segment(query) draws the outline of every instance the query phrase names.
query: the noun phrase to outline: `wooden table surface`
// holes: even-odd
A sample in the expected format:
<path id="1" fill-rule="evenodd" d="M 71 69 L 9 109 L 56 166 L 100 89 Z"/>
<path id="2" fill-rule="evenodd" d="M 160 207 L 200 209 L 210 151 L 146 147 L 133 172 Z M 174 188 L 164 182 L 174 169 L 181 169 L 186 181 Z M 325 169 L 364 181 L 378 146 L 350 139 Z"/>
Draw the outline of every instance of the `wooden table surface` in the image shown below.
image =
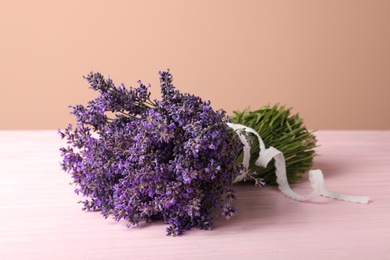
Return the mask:
<path id="1" fill-rule="evenodd" d="M 339 201 L 321 197 L 314 202 L 298 202 L 283 196 L 276 187 L 259 188 L 245 184 L 236 184 L 238 214 L 228 221 L 220 217 L 216 217 L 213 231 L 192 230 L 179 237 L 165 237 L 165 223 L 157 222 L 126 229 L 126 221 L 116 222 L 111 219 L 105 219 L 98 213 L 82 211 L 78 196 L 74 194 L 70 176 L 62 171 L 59 165 L 60 155 L 58 148 L 64 144 L 55 131 L 0 131 L 0 259 L 225 259 L 390 259 L 390 131 L 316 131 L 320 146 L 317 150 L 320 155 L 315 160 L 315 167 L 324 171 L 325 185 L 328 189 L 353 195 L 366 195 L 372 197 L 369 205 Z M 307 194 L 312 190 L 306 176 L 301 183 L 292 185 L 293 190 L 301 194 Z"/>

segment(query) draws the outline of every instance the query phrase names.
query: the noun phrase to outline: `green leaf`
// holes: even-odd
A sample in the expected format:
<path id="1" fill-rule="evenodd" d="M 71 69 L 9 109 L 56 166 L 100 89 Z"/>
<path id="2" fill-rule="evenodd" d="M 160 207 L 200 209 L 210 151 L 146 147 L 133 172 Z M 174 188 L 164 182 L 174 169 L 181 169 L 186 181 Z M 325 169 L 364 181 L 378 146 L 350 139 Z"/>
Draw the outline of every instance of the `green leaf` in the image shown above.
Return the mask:
<path id="1" fill-rule="evenodd" d="M 247 109 L 243 111 L 234 111 L 232 118 L 233 123 L 241 124 L 252 128 L 258 132 L 267 148 L 272 146 L 279 150 L 284 154 L 286 161 L 286 169 L 288 181 L 291 183 L 299 181 L 304 173 L 312 167 L 313 159 L 316 155 L 314 150 L 317 146 L 316 144 L 317 140 L 313 133 L 308 131 L 303 124 L 303 120 L 298 114 L 290 115 L 291 108 L 287 108 L 276 103 L 273 107 L 265 106 L 257 110 L 252 112 Z M 276 185 L 275 167 L 272 160 L 266 168 L 264 168 L 254 165 L 259 153 L 259 145 L 257 139 L 253 139 L 253 144 L 251 148 L 251 157 L 249 169 L 255 178 L 261 178 L 269 184 Z M 237 160 L 242 161 L 243 157 L 242 151 Z"/>

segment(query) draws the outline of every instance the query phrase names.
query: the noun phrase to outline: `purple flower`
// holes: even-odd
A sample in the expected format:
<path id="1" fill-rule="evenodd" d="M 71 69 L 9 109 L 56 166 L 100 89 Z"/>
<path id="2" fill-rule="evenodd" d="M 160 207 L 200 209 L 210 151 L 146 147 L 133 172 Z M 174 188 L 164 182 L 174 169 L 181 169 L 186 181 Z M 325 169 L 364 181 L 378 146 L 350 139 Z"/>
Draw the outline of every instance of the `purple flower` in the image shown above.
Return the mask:
<path id="1" fill-rule="evenodd" d="M 117 221 L 124 219 L 137 226 L 141 221 L 163 220 L 170 225 L 167 229 L 167 235 L 176 236 L 191 228 L 210 229 L 212 225 L 211 211 L 215 208 L 223 208 L 222 215 L 230 219 L 236 212 L 231 203 L 235 198 L 231 185 L 233 180 L 239 173 L 239 166 L 236 160 L 241 148 L 241 144 L 235 134 L 225 125 L 229 120 L 223 111 L 214 111 L 208 102 L 203 101 L 200 97 L 181 93 L 172 85 L 173 78 L 169 71 L 159 72 L 162 100 L 150 100 L 149 86 L 138 81 L 139 87 L 127 89 L 124 85 L 116 86 L 111 79 L 106 79 L 99 73 L 91 73 L 85 77 L 93 90 L 99 92 L 98 97 L 90 101 L 86 106 L 74 105 L 72 113 L 76 116 L 77 124 L 74 128 L 71 124 L 63 131 L 59 131 L 61 137 L 67 140 L 68 146 L 61 148 L 62 168 L 71 174 L 77 187 L 75 191 L 87 197 L 83 204 L 86 210 L 100 211 L 104 217 L 112 216 Z"/>

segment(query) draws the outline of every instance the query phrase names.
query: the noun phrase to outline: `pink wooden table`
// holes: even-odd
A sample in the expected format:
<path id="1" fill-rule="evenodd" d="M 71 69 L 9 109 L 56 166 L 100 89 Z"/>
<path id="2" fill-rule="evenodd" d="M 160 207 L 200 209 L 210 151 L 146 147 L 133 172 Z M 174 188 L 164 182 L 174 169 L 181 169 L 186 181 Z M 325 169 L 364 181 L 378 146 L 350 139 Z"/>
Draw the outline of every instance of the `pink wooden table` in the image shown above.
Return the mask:
<path id="1" fill-rule="evenodd" d="M 79 198 L 73 192 L 74 187 L 69 185 L 70 176 L 60 170 L 60 155 L 58 149 L 62 143 L 55 131 L 0 131 L 0 259 L 243 259 L 390 259 L 390 131 L 318 131 L 317 135 L 320 145 L 314 168 L 321 168 L 325 176 L 325 186 L 331 190 L 355 195 L 366 195 L 371 197 L 371 202 L 366 205 L 321 198 L 314 202 L 304 203 L 291 200 L 281 194 L 276 187 L 267 187 L 261 190 L 250 185 L 236 184 L 238 215 L 228 221 L 218 216 L 212 231 L 190 230 L 180 237 L 165 237 L 165 224 L 160 222 L 144 224 L 137 228 L 126 228 L 126 223 L 105 219 L 98 213 L 85 213 L 77 202 Z M 311 189 L 306 177 L 302 182 L 291 186 L 297 193 L 307 194 Z"/>

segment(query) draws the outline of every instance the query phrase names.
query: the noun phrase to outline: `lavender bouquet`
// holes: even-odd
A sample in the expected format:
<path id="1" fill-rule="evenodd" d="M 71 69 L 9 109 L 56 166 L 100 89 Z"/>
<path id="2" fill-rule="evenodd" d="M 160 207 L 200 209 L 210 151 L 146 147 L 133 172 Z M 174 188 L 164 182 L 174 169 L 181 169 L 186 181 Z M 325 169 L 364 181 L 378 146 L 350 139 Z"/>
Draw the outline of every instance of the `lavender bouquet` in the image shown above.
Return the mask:
<path id="1" fill-rule="evenodd" d="M 213 209 L 219 209 L 227 220 L 237 213 L 232 204 L 235 198 L 233 182 L 243 171 L 242 163 L 243 151 L 238 135 L 244 135 L 253 145 L 250 153 L 257 154 L 260 148 L 248 133 L 236 131 L 228 127 L 227 123 L 234 122 L 250 126 L 261 134 L 265 142 L 276 147 L 286 154 L 288 181 L 297 181 L 303 172 L 310 168 L 314 155 L 315 137 L 305 129 L 298 115 L 290 116 L 290 110 L 283 107 L 265 107 L 253 112 L 247 111 L 237 112 L 229 118 L 223 110 L 213 111 L 209 101 L 204 101 L 199 97 L 179 92 L 172 84 L 173 78 L 169 71 L 159 72 L 162 100 L 151 100 L 149 86 L 138 80 L 138 88 L 127 88 L 123 85 L 115 85 L 112 80 L 99 73 L 91 73 L 85 77 L 92 89 L 98 92 L 98 96 L 85 106 L 81 105 L 72 106 L 72 113 L 78 122 L 75 127 L 71 125 L 59 132 L 62 138 L 67 140 L 67 147 L 60 148 L 63 158 L 61 163 L 63 170 L 71 174 L 76 187 L 75 192 L 88 198 L 83 202 L 83 209 L 90 211 L 99 211 L 105 217 L 113 216 L 115 220 L 125 219 L 132 225 L 137 225 L 142 221 L 164 220 L 169 225 L 166 230 L 168 235 L 176 236 L 194 227 L 207 230 L 211 228 L 213 223 L 212 213 Z M 273 167 L 258 167 L 252 160 L 243 178 L 262 187 L 265 182 L 275 184 L 275 175 Z"/>

